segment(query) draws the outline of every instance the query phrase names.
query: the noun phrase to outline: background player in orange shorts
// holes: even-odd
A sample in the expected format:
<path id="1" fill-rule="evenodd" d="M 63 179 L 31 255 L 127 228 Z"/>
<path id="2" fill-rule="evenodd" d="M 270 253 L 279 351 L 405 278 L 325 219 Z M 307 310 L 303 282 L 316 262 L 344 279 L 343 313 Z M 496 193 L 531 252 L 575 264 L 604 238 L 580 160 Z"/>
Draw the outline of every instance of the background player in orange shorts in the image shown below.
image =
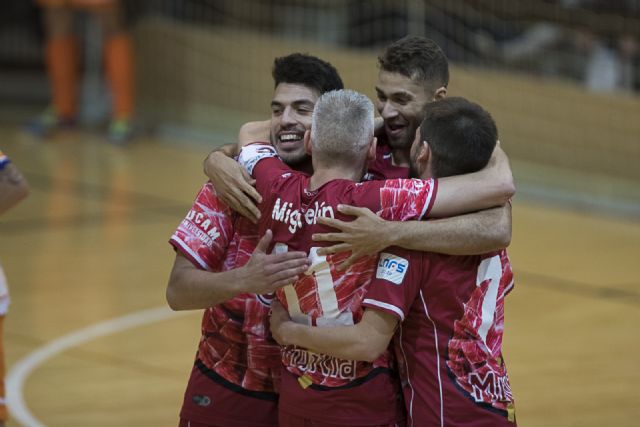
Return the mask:
<path id="1" fill-rule="evenodd" d="M 78 82 L 79 78 L 78 59 L 79 55 L 78 42 L 74 33 L 74 19 L 76 10 L 87 11 L 99 19 L 103 31 L 104 41 L 104 58 L 105 70 L 112 94 L 112 115 L 108 133 L 111 142 L 120 143 L 127 141 L 132 135 L 132 118 L 134 103 L 134 69 L 131 37 L 125 28 L 121 2 L 117 0 L 36 0 L 43 9 L 46 38 L 45 54 L 52 94 L 52 107 L 30 124 L 29 130 L 39 136 L 45 136 L 62 127 L 74 124 L 78 111 Z"/>

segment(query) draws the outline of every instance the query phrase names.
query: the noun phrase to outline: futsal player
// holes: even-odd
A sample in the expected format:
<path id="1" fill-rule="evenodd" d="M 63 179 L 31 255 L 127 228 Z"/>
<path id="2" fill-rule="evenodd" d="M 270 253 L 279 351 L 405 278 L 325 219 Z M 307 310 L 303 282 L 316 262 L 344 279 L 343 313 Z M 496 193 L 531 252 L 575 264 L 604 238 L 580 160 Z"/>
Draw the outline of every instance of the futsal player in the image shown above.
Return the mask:
<path id="1" fill-rule="evenodd" d="M 269 296 L 261 296 L 290 281 L 290 276 L 306 269 L 306 254 L 266 254 L 263 248 L 269 237 L 258 246 L 259 236 L 255 225 L 238 215 L 219 199 L 215 187 L 207 182 L 202 188 L 188 213 L 170 239 L 176 254 L 166 293 L 169 305 L 176 310 L 203 309 L 202 334 L 180 413 L 180 426 L 245 427 L 273 427 L 277 425 L 277 386 L 281 367 L 279 346 L 269 337 L 268 326 Z M 341 78 L 332 65 L 313 56 L 296 53 L 275 59 L 272 71 L 275 87 L 272 103 L 273 112 L 271 122 L 275 149 L 294 169 L 311 170 L 311 162 L 301 142 L 294 137 L 302 134 L 311 127 L 311 114 L 317 99 L 323 92 L 344 87 Z M 261 263 L 255 269 L 256 257 Z M 256 274 L 247 274 L 248 269 Z M 255 277 L 262 272 L 264 277 Z"/>

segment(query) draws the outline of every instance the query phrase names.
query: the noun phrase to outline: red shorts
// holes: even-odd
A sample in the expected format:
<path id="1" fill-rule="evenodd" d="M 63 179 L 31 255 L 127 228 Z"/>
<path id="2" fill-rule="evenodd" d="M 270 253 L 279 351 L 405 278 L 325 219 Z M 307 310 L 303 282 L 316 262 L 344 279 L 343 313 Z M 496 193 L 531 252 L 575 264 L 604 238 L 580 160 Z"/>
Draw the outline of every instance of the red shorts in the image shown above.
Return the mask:
<path id="1" fill-rule="evenodd" d="M 189 426 L 189 421 L 192 427 L 200 426 L 215 427 L 274 427 L 278 426 L 277 417 L 277 394 L 275 393 L 249 391 L 227 381 L 197 361 L 193 369 L 185 392 L 183 404 L 180 415 L 181 421 L 179 426 Z"/>
<path id="2" fill-rule="evenodd" d="M 373 371 L 370 377 L 359 384 L 354 384 L 350 387 L 333 388 L 312 386 L 305 389 L 301 387 L 297 377 L 283 368 L 281 376 L 279 409 L 280 425 L 301 426 L 384 426 L 400 424 L 405 420 L 405 408 L 400 389 L 399 381 L 392 372 L 384 370 Z M 301 423 L 283 424 L 287 419 L 292 418 Z"/>
<path id="3" fill-rule="evenodd" d="M 366 425 L 352 424 L 354 423 L 344 424 L 334 424 L 314 421 L 290 414 L 280 410 L 279 415 L 279 427 L 356 427 L 354 426 L 363 427 L 404 427 L 405 423 L 386 424 Z M 192 427 L 199 427 L 197 426 L 189 426 Z"/>

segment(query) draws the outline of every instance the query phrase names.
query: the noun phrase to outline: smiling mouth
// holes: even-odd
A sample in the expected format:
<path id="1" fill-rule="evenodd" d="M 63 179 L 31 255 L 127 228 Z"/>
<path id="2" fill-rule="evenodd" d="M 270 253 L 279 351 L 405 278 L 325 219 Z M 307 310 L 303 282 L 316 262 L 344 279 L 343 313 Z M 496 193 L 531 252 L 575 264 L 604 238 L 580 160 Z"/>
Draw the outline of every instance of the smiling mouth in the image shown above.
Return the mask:
<path id="1" fill-rule="evenodd" d="M 293 132 L 295 133 L 282 133 L 278 135 L 278 140 L 280 143 L 287 144 L 291 144 L 299 142 L 303 140 L 303 134 L 298 132 Z"/>
<path id="2" fill-rule="evenodd" d="M 388 135 L 392 135 L 395 136 L 403 132 L 406 127 L 405 125 L 400 125 L 395 124 L 391 125 L 386 125 L 385 127 Z"/>

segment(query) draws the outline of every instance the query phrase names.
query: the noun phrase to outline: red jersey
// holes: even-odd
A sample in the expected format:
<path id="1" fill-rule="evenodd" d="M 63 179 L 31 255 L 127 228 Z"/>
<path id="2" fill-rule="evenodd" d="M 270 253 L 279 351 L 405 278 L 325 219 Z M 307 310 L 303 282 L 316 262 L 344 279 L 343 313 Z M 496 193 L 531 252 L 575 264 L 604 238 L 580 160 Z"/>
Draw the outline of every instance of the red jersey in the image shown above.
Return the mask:
<path id="1" fill-rule="evenodd" d="M 409 176 L 409 169 L 405 167 L 397 166 L 393 164 L 391 148 L 379 138 L 376 148 L 376 157 L 374 161 L 369 163 L 367 172 L 364 178 L 366 180 L 374 180 L 387 179 L 406 178 Z"/>
<path id="2" fill-rule="evenodd" d="M 397 317 L 402 323 L 394 338 L 407 409 L 408 426 L 515 427 L 514 402 L 501 349 L 504 324 L 504 299 L 513 287 L 513 273 L 505 250 L 477 256 L 451 256 L 391 248 L 380 254 L 375 277 L 363 302 L 364 306 L 385 311 Z"/>
<path id="3" fill-rule="evenodd" d="M 243 395 L 276 402 L 275 384 L 280 374 L 280 347 L 269 337 L 268 326 L 269 298 L 252 294 L 241 294 L 224 303 L 205 309 L 202 321 L 202 334 L 195 362 L 199 372 L 226 388 Z M 203 186 L 190 210 L 170 239 L 170 244 L 200 269 L 218 272 L 230 270 L 245 265 L 257 244 L 257 227 L 232 212 L 225 204 L 218 199 L 210 182 Z M 183 415 L 202 422 L 210 422 L 215 412 L 197 402 L 191 410 L 200 412 L 184 414 L 186 404 L 183 408 Z M 196 382 L 193 375 L 187 390 L 191 390 Z M 195 395 L 200 396 L 203 392 L 194 389 Z M 209 398 L 215 403 L 216 395 Z"/>
<path id="4" fill-rule="evenodd" d="M 260 232 L 271 229 L 274 235 L 275 251 L 301 250 L 309 253 L 311 265 L 305 275 L 294 284 L 278 290 L 277 295 L 295 321 L 315 326 L 352 325 L 360 321 L 363 311 L 361 303 L 375 269 L 376 257 L 369 257 L 361 260 L 346 271 L 338 271 L 336 267 L 348 255 L 317 256 L 317 249 L 322 245 L 312 242 L 312 234 L 331 231 L 316 223 L 319 216 L 350 220 L 337 211 L 338 204 L 349 204 L 369 208 L 386 219 L 395 220 L 419 219 L 426 216 L 434 201 L 438 181 L 396 180 L 357 183 L 347 180 L 332 180 L 315 191 L 308 190 L 310 177 L 291 170 L 278 159 L 272 146 L 246 146 L 239 159 L 257 180 L 257 188 L 262 196 Z M 328 422 L 365 422 L 393 422 L 396 417 L 394 381 L 388 376 L 386 388 L 369 381 L 382 372 L 387 376 L 393 364 L 387 352 L 372 363 L 340 359 L 292 346 L 283 349 L 283 362 L 288 372 L 312 383 L 312 390 L 336 390 L 359 385 L 360 389 L 347 394 L 353 401 L 345 400 L 345 396 L 332 400 L 331 394 L 323 393 L 301 392 L 300 386 L 287 375 L 282 385 L 280 405 L 291 413 Z"/>

